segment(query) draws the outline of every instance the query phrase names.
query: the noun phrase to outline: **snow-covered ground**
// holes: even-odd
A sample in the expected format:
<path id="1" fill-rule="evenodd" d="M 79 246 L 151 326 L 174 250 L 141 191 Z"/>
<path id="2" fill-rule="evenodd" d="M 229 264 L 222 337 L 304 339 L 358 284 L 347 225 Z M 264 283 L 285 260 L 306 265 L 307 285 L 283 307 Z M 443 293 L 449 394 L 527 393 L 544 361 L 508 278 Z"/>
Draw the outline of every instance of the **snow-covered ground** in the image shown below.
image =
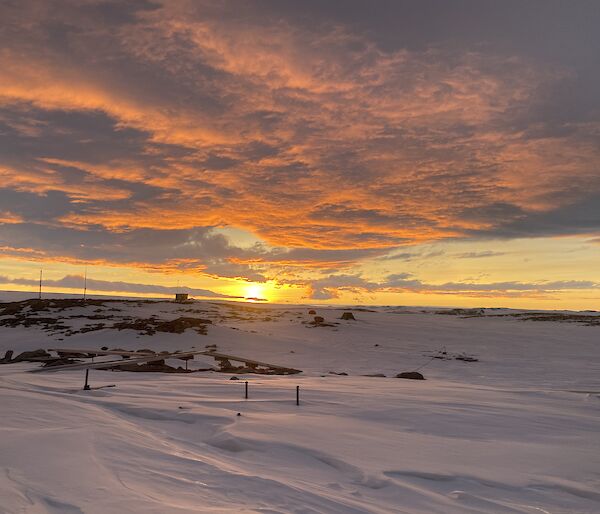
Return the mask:
<path id="1" fill-rule="evenodd" d="M 352 311 L 357 321 L 340 321 L 343 309 L 315 308 L 330 326 L 311 326 L 307 307 L 198 302 L 187 306 L 166 302 L 111 302 L 21 314 L 26 318 L 59 318 L 57 325 L 0 326 L 0 352 L 49 348 L 200 349 L 215 343 L 220 351 L 304 370 L 293 376 L 236 375 L 208 372 L 177 374 L 90 371 L 91 386 L 117 384 L 113 387 L 82 392 L 83 371 L 29 374 L 39 363 L 0 364 L 0 513 L 185 513 L 189 512 L 338 513 L 600 513 L 600 327 L 574 321 L 567 312 L 563 321 L 520 320 L 521 311 L 485 310 L 485 315 L 435 314 L 440 309 L 386 308 Z M 211 320 L 205 336 L 190 328 L 183 334 L 112 329 L 113 323 L 155 317 L 163 321 L 185 316 Z M 425 381 L 394 379 L 397 373 L 421 368 Z M 194 361 L 194 367 L 214 366 L 213 360 L 203 356 Z M 480 360 L 474 363 L 454 359 L 462 353 Z M 301 405 L 295 405 L 295 386 L 300 386 Z M 249 380 L 249 400 L 243 397 L 244 380 Z M 14 315 L 0 316 L 0 324 Z"/>

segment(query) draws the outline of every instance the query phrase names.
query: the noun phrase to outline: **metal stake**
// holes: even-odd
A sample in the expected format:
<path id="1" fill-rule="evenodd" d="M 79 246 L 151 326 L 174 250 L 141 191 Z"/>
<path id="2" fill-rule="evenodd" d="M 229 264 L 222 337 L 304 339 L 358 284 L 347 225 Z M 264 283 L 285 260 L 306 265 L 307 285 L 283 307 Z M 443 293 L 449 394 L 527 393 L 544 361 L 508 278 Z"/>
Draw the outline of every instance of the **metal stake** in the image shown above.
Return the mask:
<path id="1" fill-rule="evenodd" d="M 89 384 L 88 385 L 89 369 L 86 369 L 85 379 L 84 390 L 90 390 L 91 388 Z"/>
<path id="2" fill-rule="evenodd" d="M 300 386 L 296 386 L 296 405 L 298 405 L 300 404 L 299 395 Z"/>
<path id="3" fill-rule="evenodd" d="M 248 399 L 248 381 L 245 381 L 245 399 Z"/>

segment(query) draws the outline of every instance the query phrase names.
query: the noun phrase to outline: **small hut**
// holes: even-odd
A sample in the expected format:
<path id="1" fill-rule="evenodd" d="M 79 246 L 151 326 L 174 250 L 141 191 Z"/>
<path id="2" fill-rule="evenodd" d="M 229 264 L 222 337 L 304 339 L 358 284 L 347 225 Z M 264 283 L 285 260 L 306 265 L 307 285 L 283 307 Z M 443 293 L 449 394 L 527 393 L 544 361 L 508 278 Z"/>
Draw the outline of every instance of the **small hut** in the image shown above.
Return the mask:
<path id="1" fill-rule="evenodd" d="M 188 301 L 188 299 L 189 295 L 186 293 L 176 293 L 175 298 L 175 302 L 180 303 L 184 303 Z"/>

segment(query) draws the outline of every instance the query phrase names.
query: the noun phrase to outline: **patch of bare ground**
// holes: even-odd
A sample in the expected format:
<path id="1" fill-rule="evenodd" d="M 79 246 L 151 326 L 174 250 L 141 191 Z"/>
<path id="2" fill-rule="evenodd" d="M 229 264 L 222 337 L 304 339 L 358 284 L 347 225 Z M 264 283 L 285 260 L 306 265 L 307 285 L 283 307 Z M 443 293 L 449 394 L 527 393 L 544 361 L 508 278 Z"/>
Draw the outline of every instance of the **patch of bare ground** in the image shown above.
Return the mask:
<path id="1" fill-rule="evenodd" d="M 519 319 L 525 321 L 539 321 L 554 322 L 581 323 L 590 326 L 600 326 L 600 315 L 572 313 L 567 314 L 563 313 L 541 312 L 528 312 L 524 313 L 517 313 L 495 314 L 487 315 L 484 317 L 510 317 Z"/>
<path id="2" fill-rule="evenodd" d="M 208 319 L 183 316 L 173 320 L 161 320 L 154 316 L 146 319 L 120 315 L 124 311 L 110 304 L 116 303 L 120 304 L 127 303 L 139 306 L 153 301 L 121 300 L 46 299 L 32 299 L 19 302 L 0 303 L 0 327 L 16 328 L 20 326 L 25 327 L 38 327 L 50 333 L 68 337 L 76 334 L 108 329 L 120 330 L 129 329 L 136 330 L 143 335 L 151 335 L 157 332 L 164 332 L 181 334 L 188 329 L 194 329 L 198 334 L 207 335 L 207 325 L 213 322 Z M 88 314 L 61 314 L 68 309 L 83 307 L 88 308 L 97 307 Z M 88 320 L 88 323 L 76 329 L 69 325 L 69 321 L 74 319 Z"/>
<path id="3" fill-rule="evenodd" d="M 113 300 L 85 299 L 30 299 L 24 301 L 0 303 L 0 316 L 12 315 L 24 312 L 22 311 L 33 312 L 37 312 L 53 310 L 59 312 L 72 308 L 93 306 L 100 307 L 106 307 L 115 303 L 141 306 L 145 304 L 153 303 L 153 300 L 129 300 L 125 299 Z M 109 310 L 116 312 L 121 310 L 112 306 Z M 94 312 L 100 312 L 97 308 Z"/>
<path id="4" fill-rule="evenodd" d="M 135 330 L 144 335 L 152 335 L 158 332 L 176 333 L 179 334 L 192 327 L 198 334 L 207 335 L 207 324 L 213 324 L 211 320 L 199 318 L 181 317 L 170 321 L 165 321 L 154 318 L 142 319 L 138 319 L 130 321 L 124 321 L 113 324 L 111 328 L 119 330 L 130 329 Z"/>

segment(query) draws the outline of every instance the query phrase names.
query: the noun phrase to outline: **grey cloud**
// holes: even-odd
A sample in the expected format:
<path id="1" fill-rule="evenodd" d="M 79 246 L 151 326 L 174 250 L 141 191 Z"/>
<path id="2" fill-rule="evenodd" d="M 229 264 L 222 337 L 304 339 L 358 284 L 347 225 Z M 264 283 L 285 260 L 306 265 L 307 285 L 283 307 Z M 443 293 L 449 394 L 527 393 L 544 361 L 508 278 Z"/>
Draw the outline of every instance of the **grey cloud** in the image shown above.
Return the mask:
<path id="1" fill-rule="evenodd" d="M 12 224 L 0 224 L 0 245 L 18 251 L 27 251 L 32 248 L 42 251 L 46 257 L 64 258 L 69 257 L 85 261 L 105 260 L 114 263 L 153 266 L 163 265 L 217 274 L 228 277 L 238 277 L 261 281 L 265 278 L 254 271 L 251 266 L 229 262 L 229 258 L 243 255 L 243 250 L 231 245 L 225 236 L 212 233 L 210 227 L 182 230 L 138 229 L 120 232 L 112 232 L 100 227 L 90 227 L 86 230 L 29 223 L 16 223 Z M 10 251 L 5 249 L 4 253 L 10 255 Z"/>
<path id="2" fill-rule="evenodd" d="M 442 250 L 431 250 L 433 251 L 413 252 L 407 252 L 391 253 L 378 258 L 378 260 L 387 261 L 410 261 L 428 259 L 438 257 L 445 255 L 445 252 Z"/>
<path id="3" fill-rule="evenodd" d="M 408 49 L 421 50 L 430 46 L 447 46 L 473 50 L 485 45 L 497 51 L 516 53 L 525 53 L 533 58 L 541 58 L 555 62 L 573 62 L 580 68 L 585 68 L 594 57 L 593 49 L 599 46 L 600 38 L 596 29 L 600 22 L 600 12 L 596 0 L 583 0 L 573 3 L 566 3 L 559 0 L 535 0 L 527 2 L 516 0 L 506 0 L 502 2 L 482 2 L 478 0 L 460 0 L 449 2 L 442 0 L 421 0 L 417 3 L 411 0 L 380 0 L 377 9 L 373 9 L 371 3 L 363 0 L 348 0 L 344 2 L 344 9 L 340 9 L 338 3 L 318 0 L 306 0 L 301 4 L 276 0 L 263 0 L 258 3 L 265 9 L 252 9 L 263 14 L 266 10 L 275 18 L 279 16 L 293 17 L 308 25 L 313 24 L 315 19 L 351 25 L 355 29 L 366 33 L 386 50 Z M 237 15 L 244 16 L 251 9 L 247 6 L 246 10 L 240 9 Z"/>
<path id="4" fill-rule="evenodd" d="M 527 216 L 527 212 L 520 207 L 516 205 L 504 202 L 495 202 L 473 207 L 468 207 L 459 212 L 458 215 L 461 219 L 492 224 L 494 227 L 512 223 Z"/>
<path id="5" fill-rule="evenodd" d="M 0 189 L 0 207 L 3 211 L 11 213 L 20 217 L 34 222 L 51 220 L 65 215 L 72 211 L 70 201 L 68 195 L 61 191 L 47 191 L 45 194 L 39 195 L 33 193 L 16 191 L 9 189 Z M 3 227 L 0 224 L 0 233 Z"/>
<path id="6" fill-rule="evenodd" d="M 376 286 L 358 275 L 330 275 L 330 276 L 310 282 L 310 298 L 322 300 L 333 299 L 338 297 L 338 291 L 342 289 L 356 289 L 371 290 Z"/>
<path id="7" fill-rule="evenodd" d="M 521 291 L 550 292 L 562 290 L 593 289 L 599 288 L 600 284 L 590 281 L 552 281 L 531 283 L 517 282 L 472 283 L 449 282 L 437 285 L 425 283 L 418 280 L 403 280 L 393 279 L 383 283 L 384 286 L 410 289 L 415 291 L 442 292 L 450 291 L 455 292 L 484 291 Z"/>
<path id="8" fill-rule="evenodd" d="M 239 163 L 238 159 L 233 159 L 228 157 L 211 154 L 201 163 L 204 166 L 209 169 L 221 170 L 230 168 Z"/>
<path id="9" fill-rule="evenodd" d="M 312 262 L 334 262 L 340 265 L 347 263 L 351 264 L 356 262 L 374 257 L 386 251 L 385 249 L 373 248 L 344 249 L 336 250 L 302 248 L 294 248 L 290 249 L 275 249 L 256 254 L 265 262 L 275 262 L 282 261 L 300 265 Z"/>
<path id="10" fill-rule="evenodd" d="M 561 207 L 540 212 L 526 212 L 513 206 L 502 205 L 470 210 L 467 215 L 475 219 L 485 219 L 493 223 L 492 229 L 467 231 L 472 235 L 510 238 L 527 237 L 552 236 L 593 233 L 600 232 L 600 193 L 586 195 Z M 504 217 L 500 214 L 504 212 Z"/>
<path id="11" fill-rule="evenodd" d="M 123 293 L 156 294 L 167 295 L 173 295 L 177 292 L 186 293 L 195 296 L 210 298 L 224 298 L 235 299 L 244 297 L 226 295 L 205 289 L 191 288 L 183 286 L 173 287 L 169 287 L 158 285 L 134 283 L 119 281 L 109 281 L 93 279 L 88 277 L 86 282 L 88 291 L 113 291 Z M 84 285 L 84 277 L 79 275 L 68 275 L 56 280 L 48 279 L 43 280 L 43 287 L 50 287 L 76 289 L 83 289 Z M 5 276 L 0 276 L 0 283 L 25 285 L 38 287 L 38 280 L 22 278 L 13 278 Z"/>
<path id="12" fill-rule="evenodd" d="M 254 270 L 249 266 L 232 262 L 222 261 L 212 262 L 203 267 L 203 272 L 220 277 L 225 277 L 234 278 L 239 277 L 250 281 L 263 282 L 267 280 L 264 274 Z"/>
<path id="13" fill-rule="evenodd" d="M 399 222 L 406 222 L 407 220 L 400 219 L 400 216 L 392 216 L 376 209 L 368 209 L 354 208 L 347 205 L 333 205 L 330 204 L 317 206 L 311 213 L 311 217 L 317 221 L 324 220 L 333 220 L 346 223 L 358 223 L 362 222 L 371 225 L 394 225 Z M 414 220 L 408 221 L 412 224 Z M 414 217 L 417 218 L 416 214 Z"/>
<path id="14" fill-rule="evenodd" d="M 367 292 L 405 292 L 439 294 L 471 294 L 482 293 L 513 294 L 522 295 L 526 293 L 537 294 L 547 294 L 559 291 L 600 289 L 600 284 L 592 281 L 581 281 L 577 280 L 563 281 L 520 282 L 516 281 L 482 283 L 464 282 L 448 282 L 440 284 L 433 284 L 421 281 L 409 273 L 398 273 L 389 275 L 382 281 L 375 281 L 366 279 L 358 275 L 334 275 L 311 282 L 311 299 L 333 299 L 339 296 L 339 292 L 345 290 L 361 290 Z"/>
<path id="15" fill-rule="evenodd" d="M 156 158 L 144 154 L 144 149 L 149 143 L 149 134 L 136 129 L 117 126 L 114 119 L 101 112 L 91 112 L 52 110 L 47 110 L 27 105 L 22 104 L 15 106 L 4 106 L 0 111 L 0 130 L 6 146 L 2 152 L 2 158 L 14 162 L 26 162 L 26 158 L 35 159 L 40 157 L 92 163 L 101 163 L 134 156 L 139 159 L 153 159 L 157 163 L 161 163 Z"/>
<path id="16" fill-rule="evenodd" d="M 399 253 L 395 253 L 380 257 L 379 260 L 388 260 L 392 261 L 396 260 L 403 261 L 410 261 L 420 256 L 416 253 L 406 252 L 401 252 Z"/>
<path id="17" fill-rule="evenodd" d="M 465 252 L 458 254 L 454 255 L 454 257 L 465 259 L 472 259 L 492 257 L 504 255 L 506 254 L 506 252 L 488 251 L 476 251 L 472 252 Z"/>

